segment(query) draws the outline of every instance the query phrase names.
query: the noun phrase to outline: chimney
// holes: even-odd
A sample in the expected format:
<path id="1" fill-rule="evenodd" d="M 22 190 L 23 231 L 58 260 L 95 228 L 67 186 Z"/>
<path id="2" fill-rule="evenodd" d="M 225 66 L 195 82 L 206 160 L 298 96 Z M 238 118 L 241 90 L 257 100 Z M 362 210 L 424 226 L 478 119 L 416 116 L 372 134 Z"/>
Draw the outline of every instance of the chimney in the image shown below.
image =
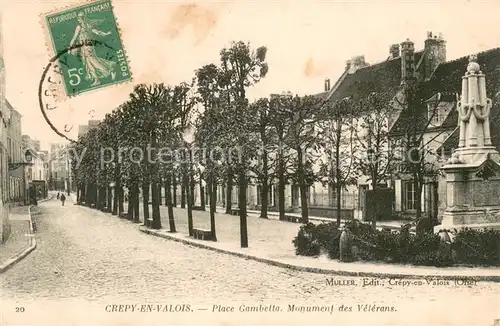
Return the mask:
<path id="1" fill-rule="evenodd" d="M 351 64 L 351 60 L 347 60 L 346 62 L 346 66 L 345 70 L 348 70 L 346 71 L 350 70 Z"/>
<path id="2" fill-rule="evenodd" d="M 348 73 L 351 74 L 355 73 L 358 69 L 365 67 L 369 65 L 370 64 L 366 63 L 365 58 L 364 56 L 356 56 L 347 61 L 346 68 L 347 71 L 348 69 Z"/>
<path id="3" fill-rule="evenodd" d="M 408 39 L 401 43 L 401 74 L 402 82 L 413 78 L 415 74 L 415 66 L 414 43 Z"/>
<path id="4" fill-rule="evenodd" d="M 398 58 L 400 55 L 400 45 L 398 44 L 392 44 L 390 48 L 391 59 Z"/>
<path id="5" fill-rule="evenodd" d="M 429 79 L 439 64 L 446 62 L 446 42 L 443 37 L 441 33 L 437 35 L 431 32 L 427 32 L 427 38 L 425 41 L 425 50 L 424 67 L 425 79 Z"/>
<path id="6" fill-rule="evenodd" d="M 325 92 L 330 90 L 330 80 L 331 79 L 327 78 L 325 80 L 324 88 Z"/>

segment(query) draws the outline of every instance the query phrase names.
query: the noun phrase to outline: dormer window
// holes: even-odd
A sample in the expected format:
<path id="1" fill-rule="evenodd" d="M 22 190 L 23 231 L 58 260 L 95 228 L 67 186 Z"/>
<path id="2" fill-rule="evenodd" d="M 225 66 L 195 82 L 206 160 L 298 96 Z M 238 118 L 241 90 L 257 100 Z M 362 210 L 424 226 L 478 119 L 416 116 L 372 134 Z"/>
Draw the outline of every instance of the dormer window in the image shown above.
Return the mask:
<path id="1" fill-rule="evenodd" d="M 438 127 L 442 125 L 448 115 L 451 111 L 454 105 L 454 102 L 446 101 L 445 102 L 442 98 L 437 104 L 436 101 L 440 96 L 438 98 L 438 94 L 437 94 L 427 101 L 427 109 L 429 122 L 429 127 Z"/>

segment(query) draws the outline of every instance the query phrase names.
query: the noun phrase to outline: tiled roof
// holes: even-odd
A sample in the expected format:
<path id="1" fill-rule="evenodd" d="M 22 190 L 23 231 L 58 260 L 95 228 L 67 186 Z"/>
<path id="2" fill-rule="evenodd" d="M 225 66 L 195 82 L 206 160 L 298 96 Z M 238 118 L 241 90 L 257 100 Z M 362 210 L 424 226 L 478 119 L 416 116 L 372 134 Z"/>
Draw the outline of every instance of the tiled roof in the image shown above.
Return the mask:
<path id="1" fill-rule="evenodd" d="M 459 137 L 459 128 L 456 128 L 445 140 L 436 150 L 437 153 L 444 153 L 449 156 L 451 155 L 451 151 L 456 148 L 458 147 Z"/>
<path id="2" fill-rule="evenodd" d="M 451 92 L 460 94 L 461 90 L 461 78 L 465 73 L 468 62 L 468 56 L 451 61 L 439 66 L 434 74 L 432 84 L 428 86 L 434 87 L 435 91 L 440 91 Z M 481 70 L 486 76 L 486 85 L 488 97 L 494 100 L 491 115 L 493 118 L 500 109 L 499 106 L 500 97 L 495 100 L 496 95 L 500 90 L 500 48 L 496 48 L 485 52 L 479 53 L 477 62 L 480 64 Z M 443 124 L 449 127 L 453 127 L 457 126 L 458 117 L 458 113 L 455 108 L 449 115 Z M 498 124 L 496 128 L 500 128 L 500 120 Z"/>
<path id="3" fill-rule="evenodd" d="M 347 74 L 343 80 L 337 85 L 335 85 L 331 92 L 323 92 L 315 96 L 326 97 L 331 93 L 329 101 L 336 102 L 350 96 L 354 101 L 366 98 L 370 93 L 375 92 L 384 93 L 390 97 L 393 97 L 399 89 L 401 82 L 401 57 L 393 59 L 389 59 L 385 61 L 365 67 L 359 69 L 352 74 Z M 419 62 L 423 54 L 423 50 L 415 53 L 415 63 Z"/>
<path id="4" fill-rule="evenodd" d="M 446 62 L 438 66 L 431 79 L 424 86 L 427 92 L 431 96 L 437 91 L 442 92 L 461 93 L 461 81 L 466 71 L 469 60 L 469 56 L 465 56 L 455 60 Z M 483 52 L 477 54 L 477 61 L 481 68 L 481 70 L 486 76 L 487 95 L 492 98 L 492 90 L 496 89 L 496 93 L 500 88 L 500 48 L 496 48 Z"/>
<path id="5" fill-rule="evenodd" d="M 461 94 L 461 85 L 462 77 L 465 73 L 468 64 L 469 56 L 465 56 L 458 59 L 446 62 L 438 66 L 431 79 L 421 84 L 419 90 L 421 98 L 426 99 L 432 98 L 436 93 L 441 92 L 445 96 L 450 98 L 442 98 L 446 101 L 453 101 L 454 94 Z M 500 103 L 500 96 L 495 100 L 496 95 L 500 90 L 500 48 L 496 48 L 477 54 L 477 61 L 481 67 L 481 71 L 486 75 L 487 96 L 493 100 L 492 116 L 498 112 Z M 403 132 L 408 125 L 408 123 L 426 125 L 427 119 L 427 108 L 422 104 L 421 119 L 419 120 L 403 111 L 400 117 L 391 131 L 392 134 Z M 454 129 L 457 125 L 458 118 L 456 108 L 453 109 L 440 127 Z M 491 134 L 500 132 L 500 120 L 496 127 L 492 126 Z M 458 144 L 458 137 L 456 142 L 455 148 Z M 452 136 L 449 141 L 453 141 Z"/>

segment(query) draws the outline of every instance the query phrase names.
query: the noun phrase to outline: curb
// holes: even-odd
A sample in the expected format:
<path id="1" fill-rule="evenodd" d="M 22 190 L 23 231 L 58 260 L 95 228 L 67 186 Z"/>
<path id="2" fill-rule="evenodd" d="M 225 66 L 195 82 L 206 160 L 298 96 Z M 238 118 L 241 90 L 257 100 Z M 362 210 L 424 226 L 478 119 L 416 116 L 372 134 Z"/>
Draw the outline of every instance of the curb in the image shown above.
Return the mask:
<path id="1" fill-rule="evenodd" d="M 29 231 L 30 243 L 26 248 L 19 252 L 9 259 L 3 264 L 0 267 L 0 273 L 4 272 L 24 258 L 35 249 L 37 245 L 36 240 L 34 234 L 32 216 L 31 210 L 31 206 L 29 206 Z"/>
<path id="2" fill-rule="evenodd" d="M 40 203 L 48 201 L 53 199 L 54 197 L 54 195 L 50 195 L 52 196 L 48 196 L 48 197 L 38 201 L 38 203 Z"/>
<path id="3" fill-rule="evenodd" d="M 207 245 L 190 241 L 191 240 L 177 238 L 164 233 L 160 233 L 155 230 L 147 229 L 141 226 L 139 230 L 144 233 L 196 247 L 210 250 L 260 262 L 266 264 L 293 270 L 321 274 L 327 274 L 343 276 L 365 277 L 384 278 L 417 279 L 428 279 L 455 280 L 460 279 L 487 282 L 491 282 L 500 283 L 500 275 L 487 275 L 473 276 L 451 275 L 435 275 L 413 274 L 382 273 L 370 272 L 359 272 L 318 268 L 295 265 L 285 263 L 269 259 L 223 249 L 217 248 Z"/>

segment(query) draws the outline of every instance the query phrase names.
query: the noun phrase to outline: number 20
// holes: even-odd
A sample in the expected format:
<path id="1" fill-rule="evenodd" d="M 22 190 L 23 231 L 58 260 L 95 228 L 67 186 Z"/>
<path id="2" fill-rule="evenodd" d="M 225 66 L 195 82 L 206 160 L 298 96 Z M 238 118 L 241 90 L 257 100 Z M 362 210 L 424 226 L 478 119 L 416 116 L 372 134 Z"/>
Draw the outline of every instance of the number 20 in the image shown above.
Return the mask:
<path id="1" fill-rule="evenodd" d="M 70 79 L 69 81 L 70 85 L 75 86 L 79 85 L 81 81 L 81 79 L 79 75 L 83 75 L 83 68 L 77 69 L 78 68 L 73 68 L 68 70 L 68 75 Z M 75 80 L 71 78 L 76 77 L 76 80 Z"/>

